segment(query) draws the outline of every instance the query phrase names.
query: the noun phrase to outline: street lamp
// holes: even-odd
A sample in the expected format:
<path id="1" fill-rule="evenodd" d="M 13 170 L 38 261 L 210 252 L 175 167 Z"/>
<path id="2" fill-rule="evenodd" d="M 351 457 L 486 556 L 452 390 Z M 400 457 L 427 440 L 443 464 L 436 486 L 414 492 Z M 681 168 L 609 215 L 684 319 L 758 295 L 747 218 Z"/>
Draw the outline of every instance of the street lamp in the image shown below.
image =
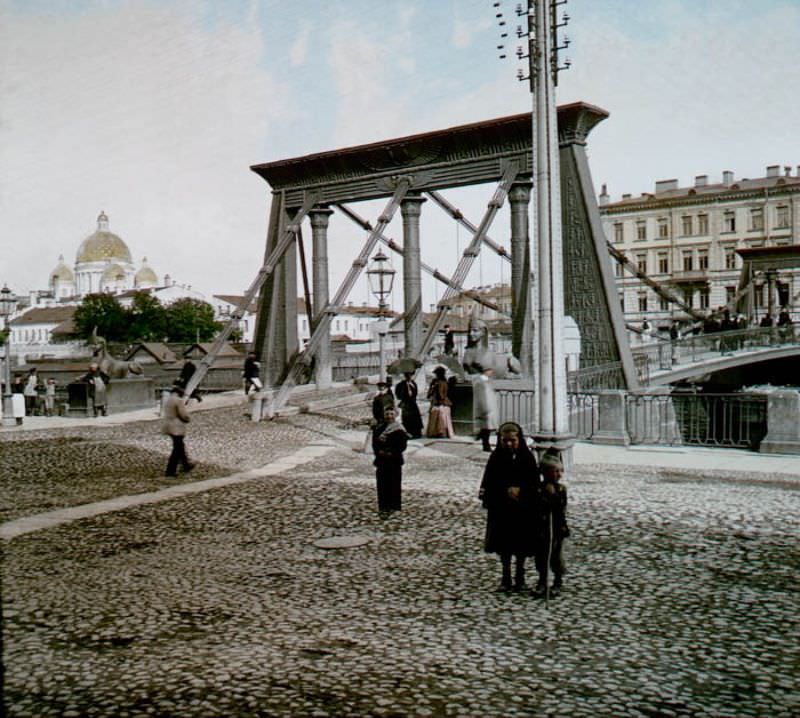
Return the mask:
<path id="1" fill-rule="evenodd" d="M 0 314 L 4 319 L 4 327 L 6 331 L 4 362 L 4 386 L 2 400 L 2 426 L 12 426 L 16 424 L 13 414 L 13 397 L 11 391 L 11 333 L 9 325 L 9 318 L 16 306 L 16 298 L 6 284 L 0 291 Z"/>
<path id="2" fill-rule="evenodd" d="M 378 299 L 380 320 L 376 323 L 376 328 L 379 338 L 379 380 L 385 380 L 385 351 L 384 342 L 388 327 L 388 322 L 385 318 L 387 307 L 386 299 L 391 292 L 396 270 L 392 267 L 388 256 L 379 249 L 374 256 L 366 273 L 371 292 Z"/>

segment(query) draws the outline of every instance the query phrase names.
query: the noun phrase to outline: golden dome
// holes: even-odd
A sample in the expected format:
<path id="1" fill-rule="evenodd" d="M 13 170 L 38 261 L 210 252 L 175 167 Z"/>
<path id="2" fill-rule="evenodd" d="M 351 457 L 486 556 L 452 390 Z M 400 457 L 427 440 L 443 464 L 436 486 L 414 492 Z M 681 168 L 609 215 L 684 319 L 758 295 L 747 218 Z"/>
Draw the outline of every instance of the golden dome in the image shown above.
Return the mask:
<path id="1" fill-rule="evenodd" d="M 134 285 L 137 287 L 145 284 L 152 285 L 156 285 L 158 281 L 157 276 L 147 263 L 147 258 L 145 257 L 142 262 L 142 266 L 136 273 L 134 279 Z"/>
<path id="2" fill-rule="evenodd" d="M 50 274 L 51 283 L 57 281 L 74 282 L 74 275 L 71 269 L 65 264 L 63 255 L 60 255 L 58 264 Z"/>
<path id="3" fill-rule="evenodd" d="M 102 211 L 98 218 L 98 230 L 81 242 L 77 254 L 76 263 L 116 260 L 120 260 L 131 263 L 131 254 L 125 242 L 118 236 L 108 231 L 108 217 Z"/>

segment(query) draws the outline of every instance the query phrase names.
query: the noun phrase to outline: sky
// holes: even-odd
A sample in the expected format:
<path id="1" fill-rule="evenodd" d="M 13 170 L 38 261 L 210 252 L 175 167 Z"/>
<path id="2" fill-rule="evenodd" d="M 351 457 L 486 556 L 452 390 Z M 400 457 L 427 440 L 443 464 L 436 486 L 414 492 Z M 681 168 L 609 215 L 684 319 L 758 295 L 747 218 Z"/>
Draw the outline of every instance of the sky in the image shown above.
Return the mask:
<path id="1" fill-rule="evenodd" d="M 248 169 L 251 165 L 528 111 L 532 105 L 527 82 L 517 81 L 515 1 L 499 3 L 510 32 L 506 60 L 497 58 L 501 32 L 491 0 L 0 0 L 0 280 L 18 294 L 45 287 L 61 253 L 71 267 L 80 242 L 95 230 L 98 213 L 105 210 L 112 230 L 129 244 L 137 268 L 144 256 L 161 279 L 165 274 L 206 294 L 241 294 L 253 280 L 263 258 L 270 198 L 269 185 Z M 611 116 L 592 131 L 587 150 L 596 191 L 605 182 L 612 199 L 653 190 L 655 180 L 675 178 L 687 186 L 697 174 L 719 182 L 723 170 L 732 170 L 737 178 L 763 176 L 767 165 L 800 165 L 797 120 L 800 115 L 800 63 L 797 58 L 800 0 L 571 0 L 568 4 L 571 69 L 560 74 L 558 104 L 581 100 L 605 108 Z M 422 210 L 422 259 L 450 274 L 469 237 L 429 201 Z M 330 226 L 332 291 L 337 287 L 366 236 L 345 218 L 335 215 Z M 495 188 L 485 185 L 443 192 L 477 225 Z M 509 280 L 508 266 L 483 252 L 466 282 L 474 286 Z M 508 245 L 507 207 L 495 221 L 489 236 Z M 374 222 L 384 202 L 355 204 L 354 208 Z M 442 290 L 425 279 L 423 303 L 434 304 Z M 360 282 L 350 299 L 374 303 L 365 282 Z M 399 212 L 386 234 L 402 240 Z M 399 281 L 391 303 L 403 307 Z"/>

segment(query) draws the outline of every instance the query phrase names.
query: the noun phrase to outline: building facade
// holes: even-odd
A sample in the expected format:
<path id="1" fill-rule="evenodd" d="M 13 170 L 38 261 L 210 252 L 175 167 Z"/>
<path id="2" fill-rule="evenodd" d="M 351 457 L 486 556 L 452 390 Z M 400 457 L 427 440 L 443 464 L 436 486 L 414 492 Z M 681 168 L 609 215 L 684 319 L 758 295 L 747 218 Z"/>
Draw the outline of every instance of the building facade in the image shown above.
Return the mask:
<path id="1" fill-rule="evenodd" d="M 710 183 L 707 175 L 696 176 L 692 187 L 680 187 L 676 179 L 655 182 L 653 193 L 643 193 L 638 197 L 623 195 L 621 200 L 611 202 L 605 186 L 598 200 L 606 238 L 644 273 L 696 309 L 705 312 L 729 305 L 738 294 L 743 262 L 739 250 L 800 246 L 800 167 L 768 166 L 764 177 L 752 179 L 734 179 L 734 172 L 724 171 L 720 183 Z M 614 265 L 622 307 L 627 321 L 635 325 L 647 319 L 650 325 L 663 330 L 674 320 L 685 320 L 689 318 L 684 310 L 660 296 L 611 258 Z M 800 260 L 797 268 L 784 268 L 770 282 L 762 271 L 754 275 L 747 313 L 751 321 L 758 321 L 771 307 L 788 307 L 796 322 L 800 317 Z M 769 291 L 776 292 L 770 303 Z M 737 311 L 743 311 L 741 301 Z"/>

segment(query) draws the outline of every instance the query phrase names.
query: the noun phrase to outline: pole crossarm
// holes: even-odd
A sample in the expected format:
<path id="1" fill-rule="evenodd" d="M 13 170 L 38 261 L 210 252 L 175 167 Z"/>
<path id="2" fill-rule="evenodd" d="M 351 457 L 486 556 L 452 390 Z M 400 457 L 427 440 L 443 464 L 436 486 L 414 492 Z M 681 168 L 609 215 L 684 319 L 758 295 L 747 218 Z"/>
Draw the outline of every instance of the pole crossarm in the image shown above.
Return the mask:
<path id="1" fill-rule="evenodd" d="M 452 279 L 443 274 L 437 269 L 431 267 L 424 262 L 420 262 L 421 269 L 443 284 L 454 287 L 461 295 L 465 296 L 494 311 L 510 317 L 510 313 L 503 311 L 500 306 L 482 297 L 475 291 L 456 285 Z M 338 204 L 333 205 L 352 221 L 368 231 L 373 229 L 372 224 L 346 205 Z M 381 234 L 378 239 L 386 246 L 402 257 L 404 253 L 404 247 L 394 240 Z"/>
<path id="2" fill-rule="evenodd" d="M 266 259 L 238 306 L 231 314 L 231 318 L 216 337 L 209 351 L 202 359 L 199 365 L 184 389 L 184 395 L 186 403 L 202 381 L 233 330 L 237 325 L 268 278 L 272 274 L 288 248 L 295 239 L 300 223 L 317 202 L 318 198 L 318 192 L 308 193 L 303 204 L 296 215 L 285 229 L 283 236 L 272 252 Z"/>
<path id="3" fill-rule="evenodd" d="M 305 368 L 310 362 L 322 340 L 326 336 L 332 319 L 343 305 L 365 266 L 380 236 L 393 217 L 410 187 L 409 179 L 401 178 L 398 183 L 397 187 L 364 244 L 360 253 L 353 263 L 335 296 L 320 313 L 317 326 L 312 333 L 305 347 L 291 362 L 285 379 L 270 403 L 267 413 L 270 418 L 283 407 L 291 391 L 298 382 Z"/>
<path id="4" fill-rule="evenodd" d="M 480 224 L 474 231 L 473 239 L 465 249 L 453 275 L 452 280 L 438 304 L 438 311 L 431 324 L 424 339 L 415 356 L 417 360 L 422 361 L 430 349 L 450 307 L 449 303 L 460 291 L 455 288 L 463 285 L 475 259 L 478 255 L 482 244 L 485 240 L 489 228 L 508 193 L 519 172 L 520 167 L 518 162 L 512 161 L 507 165 L 500 182 L 489 202 Z"/>

